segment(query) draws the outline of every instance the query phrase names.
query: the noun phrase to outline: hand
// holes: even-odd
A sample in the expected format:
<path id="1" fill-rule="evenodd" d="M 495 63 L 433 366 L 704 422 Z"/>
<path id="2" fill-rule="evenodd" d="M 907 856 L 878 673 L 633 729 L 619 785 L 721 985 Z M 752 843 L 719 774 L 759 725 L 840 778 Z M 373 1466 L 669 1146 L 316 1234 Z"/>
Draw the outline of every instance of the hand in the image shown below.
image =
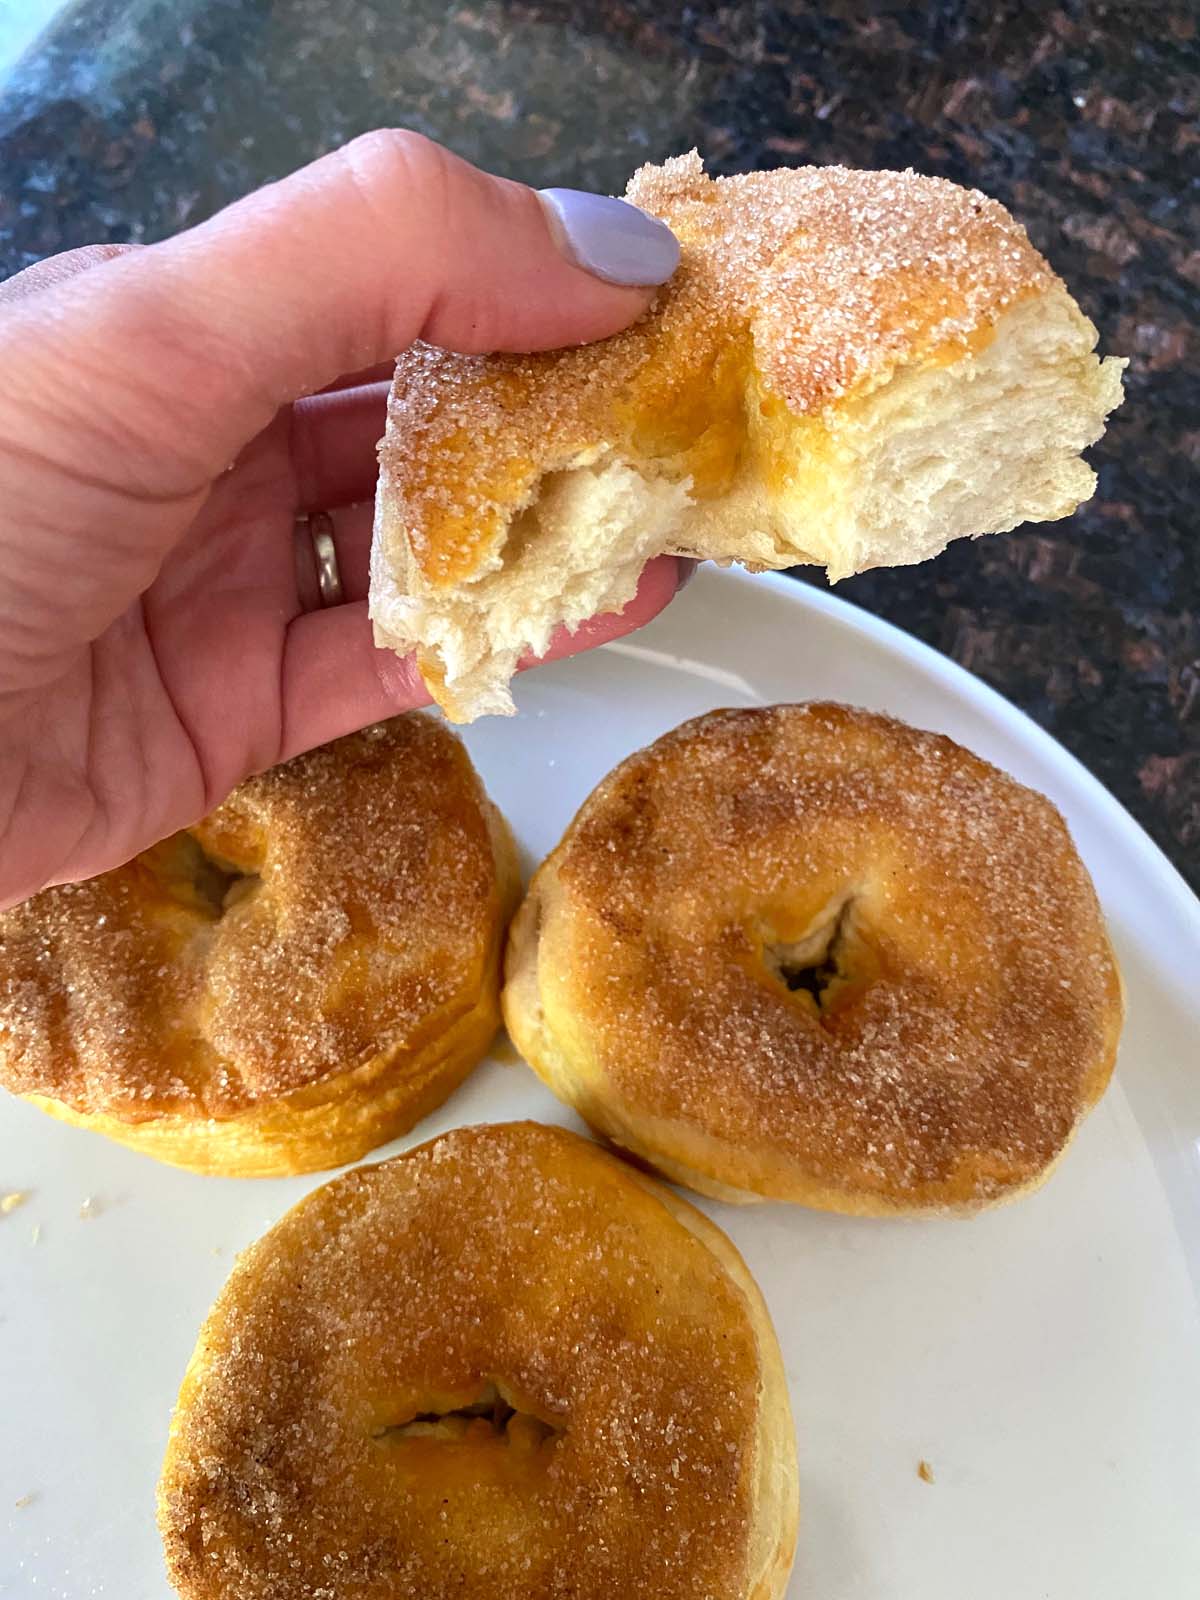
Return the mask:
<path id="1" fill-rule="evenodd" d="M 630 323 L 648 304 L 649 284 L 669 277 L 677 256 L 667 230 L 628 206 L 571 196 L 544 203 L 526 187 L 487 176 L 414 134 L 372 133 L 174 239 L 148 247 L 90 247 L 38 265 L 0 288 L 0 905 L 9 905 L 48 884 L 99 874 L 209 810 L 249 773 L 428 699 L 413 665 L 373 646 L 366 608 L 370 504 L 387 390 L 380 365 L 417 338 L 462 351 L 531 350 L 596 340 Z M 337 508 L 335 538 L 347 604 L 316 610 L 313 572 L 296 558 L 296 514 Z M 667 559 L 648 567 L 637 597 L 621 616 L 598 619 L 551 653 L 569 653 L 631 630 L 654 615 L 676 590 L 677 564 Z"/>

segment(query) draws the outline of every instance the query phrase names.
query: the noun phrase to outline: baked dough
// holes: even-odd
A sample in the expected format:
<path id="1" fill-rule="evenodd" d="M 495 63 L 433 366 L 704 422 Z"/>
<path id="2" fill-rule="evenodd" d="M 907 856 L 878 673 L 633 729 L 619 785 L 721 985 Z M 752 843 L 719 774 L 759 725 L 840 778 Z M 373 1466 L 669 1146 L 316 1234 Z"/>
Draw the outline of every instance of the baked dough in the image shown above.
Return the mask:
<path id="1" fill-rule="evenodd" d="M 382 1164 L 346 1173 L 308 1196 L 241 1258 L 201 1333 L 174 1414 L 158 1498 L 169 1577 L 183 1600 L 567 1600 L 698 1600 L 776 1600 L 785 1590 L 797 1525 L 797 1471 L 784 1373 L 767 1309 L 729 1239 L 687 1203 L 575 1134 L 527 1123 L 459 1129 Z"/>
<path id="2" fill-rule="evenodd" d="M 663 551 L 765 569 L 819 563 L 833 580 L 871 567 L 923 561 L 954 539 L 1065 516 L 1094 492 L 1094 473 L 1080 458 L 1120 399 L 1122 361 L 1095 357 L 1096 331 L 1011 215 L 981 193 L 918 174 L 807 167 L 710 180 L 695 153 L 636 173 L 627 197 L 669 223 L 681 241 L 682 265 L 648 317 L 600 345 L 532 356 L 467 357 L 418 346 L 399 357 L 381 453 L 369 600 L 378 644 L 416 655 L 430 692 L 455 720 L 513 710 L 508 683 L 522 651 L 545 652 L 552 629 L 628 603 L 646 560 Z"/>
<path id="3" fill-rule="evenodd" d="M 513 843 L 456 737 L 428 716 L 411 714 L 341 740 L 246 782 L 207 819 L 94 880 L 51 888 L 0 916 L 0 1083 L 48 1112 L 168 1162 L 202 1172 L 241 1176 L 288 1174 L 341 1165 L 407 1130 L 445 1098 L 484 1054 L 498 1023 L 498 974 L 505 924 L 520 891 Z"/>
<path id="4" fill-rule="evenodd" d="M 711 712 L 627 759 L 595 790 L 535 878 L 511 930 L 503 1008 L 513 1042 L 551 1089 L 603 1133 L 680 1183 L 730 1201 L 772 1198 L 861 1215 L 977 1210 L 1037 1187 L 1059 1158 L 1082 1117 L 1106 1088 L 1124 1012 L 1120 979 L 1090 879 L 1054 806 L 948 739 L 866 711 L 823 703 Z"/>

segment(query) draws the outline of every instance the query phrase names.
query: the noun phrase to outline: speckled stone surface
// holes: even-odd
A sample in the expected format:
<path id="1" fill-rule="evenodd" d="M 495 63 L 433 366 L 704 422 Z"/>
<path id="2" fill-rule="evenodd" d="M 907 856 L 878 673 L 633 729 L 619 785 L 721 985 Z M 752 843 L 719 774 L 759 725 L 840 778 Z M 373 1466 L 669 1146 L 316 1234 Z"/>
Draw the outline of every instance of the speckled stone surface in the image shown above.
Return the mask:
<path id="1" fill-rule="evenodd" d="M 632 166 L 697 144 L 716 172 L 811 161 L 915 168 L 979 186 L 1010 205 L 1100 327 L 1106 350 L 1131 356 L 1126 403 L 1093 458 L 1101 476 L 1097 498 L 1070 520 L 954 548 L 935 563 L 851 579 L 840 591 L 945 651 L 1016 702 L 1071 749 L 1133 812 L 1195 887 L 1200 885 L 1200 399 L 1196 346 L 1200 304 L 1200 12 L 1186 0 L 1048 4 L 961 0 L 905 5 L 876 0 L 676 6 L 661 0 L 469 0 L 340 0 L 78 0 L 0 83 L 0 276 L 56 250 L 95 240 L 152 239 L 199 219 L 230 198 L 375 124 L 410 124 L 500 172 L 529 181 L 619 190 Z"/>

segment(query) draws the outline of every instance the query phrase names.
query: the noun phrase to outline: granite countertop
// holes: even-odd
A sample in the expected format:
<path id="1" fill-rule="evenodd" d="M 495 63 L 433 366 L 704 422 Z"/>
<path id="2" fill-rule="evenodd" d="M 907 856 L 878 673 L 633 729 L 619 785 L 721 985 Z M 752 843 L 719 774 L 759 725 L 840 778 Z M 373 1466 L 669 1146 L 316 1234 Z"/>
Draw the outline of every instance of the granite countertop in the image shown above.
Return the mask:
<path id="1" fill-rule="evenodd" d="M 154 239 L 199 219 L 229 199 L 376 124 L 409 124 L 496 170 L 527 181 L 619 190 L 633 166 L 697 145 L 715 172 L 811 161 L 914 168 L 980 186 L 1013 209 L 1100 328 L 1105 350 L 1130 356 L 1126 403 L 1092 457 L 1100 475 L 1097 497 L 1070 520 L 954 547 L 934 564 L 860 576 L 838 591 L 929 641 L 1007 695 L 1070 748 L 1131 810 L 1195 887 L 1200 888 L 1200 388 L 1195 347 L 1199 305 L 1200 21 L 1188 0 L 892 3 L 887 0 L 743 0 L 742 4 L 676 6 L 660 0 L 341 0 L 74 0 L 0 80 L 0 277 L 52 252 L 94 240 Z"/>

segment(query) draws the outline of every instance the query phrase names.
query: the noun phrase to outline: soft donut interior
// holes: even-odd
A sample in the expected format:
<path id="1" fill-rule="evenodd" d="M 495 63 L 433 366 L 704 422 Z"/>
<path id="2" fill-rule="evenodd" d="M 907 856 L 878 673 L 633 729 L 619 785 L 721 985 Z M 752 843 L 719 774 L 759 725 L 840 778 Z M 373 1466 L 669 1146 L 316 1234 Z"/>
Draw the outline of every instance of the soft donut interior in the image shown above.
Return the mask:
<path id="1" fill-rule="evenodd" d="M 513 710 L 507 682 L 524 652 L 543 653 L 557 624 L 575 627 L 592 615 L 619 610 L 632 598 L 644 563 L 663 552 L 765 568 L 824 564 L 832 581 L 877 565 L 922 562 L 953 540 L 1065 516 L 1092 493 L 1096 476 L 1079 453 L 1102 434 L 1105 415 L 1120 402 L 1122 361 L 1095 356 L 1096 331 L 1063 289 L 1018 301 L 970 351 L 937 352 L 815 416 L 798 417 L 761 387 L 751 348 L 730 347 L 701 370 L 656 414 L 625 418 L 610 439 L 544 472 L 515 516 L 489 569 L 451 590 L 405 597 L 406 628 L 467 715 Z"/>

